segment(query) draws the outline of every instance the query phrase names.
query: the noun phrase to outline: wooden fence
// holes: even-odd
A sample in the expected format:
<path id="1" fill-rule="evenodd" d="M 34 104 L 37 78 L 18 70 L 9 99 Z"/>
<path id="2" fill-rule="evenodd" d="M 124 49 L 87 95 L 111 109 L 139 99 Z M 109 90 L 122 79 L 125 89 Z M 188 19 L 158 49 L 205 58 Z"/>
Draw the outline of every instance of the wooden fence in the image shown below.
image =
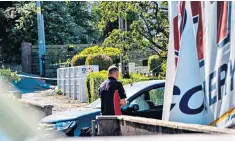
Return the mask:
<path id="1" fill-rule="evenodd" d="M 71 59 L 76 53 L 82 51 L 84 48 L 89 47 L 94 45 L 88 44 L 76 44 L 74 45 L 73 46 L 73 50 L 70 50 L 68 49 L 70 45 L 46 45 L 47 53 L 45 54 L 47 59 L 46 63 L 48 64 L 46 65 L 53 64 L 57 64 L 65 62 L 69 59 Z M 35 74 L 39 74 L 39 62 L 38 47 L 37 45 L 33 45 L 32 48 L 32 73 Z"/>

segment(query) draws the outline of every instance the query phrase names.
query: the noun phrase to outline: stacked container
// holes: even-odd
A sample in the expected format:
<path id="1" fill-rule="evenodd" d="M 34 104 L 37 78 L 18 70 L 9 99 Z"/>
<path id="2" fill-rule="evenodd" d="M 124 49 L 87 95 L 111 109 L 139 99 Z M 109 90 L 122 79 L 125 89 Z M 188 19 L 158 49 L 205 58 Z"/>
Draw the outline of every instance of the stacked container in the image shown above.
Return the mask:
<path id="1" fill-rule="evenodd" d="M 88 66 L 84 65 L 83 66 L 69 67 L 65 68 L 61 68 L 57 69 L 57 83 L 58 87 L 64 94 L 65 95 L 75 100 L 79 100 L 82 102 L 86 102 L 86 79 L 87 75 L 91 72 L 98 72 L 99 70 L 99 66 L 97 65 L 92 65 Z"/>

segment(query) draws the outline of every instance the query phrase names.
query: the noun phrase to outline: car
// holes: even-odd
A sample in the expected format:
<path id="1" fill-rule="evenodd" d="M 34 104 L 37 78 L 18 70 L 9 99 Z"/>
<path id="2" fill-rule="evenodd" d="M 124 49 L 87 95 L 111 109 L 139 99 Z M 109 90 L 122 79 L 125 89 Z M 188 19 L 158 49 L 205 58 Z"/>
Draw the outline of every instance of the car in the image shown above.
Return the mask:
<path id="1" fill-rule="evenodd" d="M 163 104 L 163 98 L 165 82 L 164 80 L 149 80 L 151 81 L 146 81 L 134 83 L 133 84 L 125 85 L 124 88 L 126 92 L 127 98 L 127 105 L 122 108 L 122 114 L 127 115 L 136 116 L 148 118 L 160 119 L 162 118 Z M 39 124 L 39 129 L 42 131 L 47 131 L 48 134 L 58 132 L 62 133 L 68 136 L 79 136 L 81 133 L 81 129 L 85 127 L 91 127 L 91 121 L 96 119 L 96 116 L 100 115 L 101 107 L 101 102 L 99 98 L 97 100 L 85 107 L 78 110 L 74 110 L 57 113 L 46 117 L 41 120 Z"/>

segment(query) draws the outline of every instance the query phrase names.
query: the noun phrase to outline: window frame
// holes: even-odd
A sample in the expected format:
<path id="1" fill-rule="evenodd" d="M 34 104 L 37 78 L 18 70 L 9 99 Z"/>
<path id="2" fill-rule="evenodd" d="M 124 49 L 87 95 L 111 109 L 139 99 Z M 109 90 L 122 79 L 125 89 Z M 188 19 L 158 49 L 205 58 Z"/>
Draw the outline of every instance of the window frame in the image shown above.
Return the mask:
<path id="1" fill-rule="evenodd" d="M 146 89 L 143 89 L 135 94 L 129 98 L 128 99 L 127 101 L 129 104 L 134 100 L 145 93 L 145 92 L 149 91 L 153 89 L 162 88 L 160 87 L 165 87 L 165 82 L 157 84 L 144 88 Z"/>

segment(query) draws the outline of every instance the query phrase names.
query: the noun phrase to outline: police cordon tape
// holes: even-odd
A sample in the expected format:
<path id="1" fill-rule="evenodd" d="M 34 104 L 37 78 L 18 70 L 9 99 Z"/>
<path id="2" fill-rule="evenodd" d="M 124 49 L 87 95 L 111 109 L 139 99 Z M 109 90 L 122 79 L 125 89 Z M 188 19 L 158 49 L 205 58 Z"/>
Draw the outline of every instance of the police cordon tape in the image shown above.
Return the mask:
<path id="1" fill-rule="evenodd" d="M 61 80 L 78 80 L 87 79 L 85 77 L 83 78 L 74 78 L 68 77 L 64 79 L 50 78 L 45 77 L 31 76 L 19 74 L 20 77 L 34 79 L 48 80 L 56 80 L 54 81 Z"/>

